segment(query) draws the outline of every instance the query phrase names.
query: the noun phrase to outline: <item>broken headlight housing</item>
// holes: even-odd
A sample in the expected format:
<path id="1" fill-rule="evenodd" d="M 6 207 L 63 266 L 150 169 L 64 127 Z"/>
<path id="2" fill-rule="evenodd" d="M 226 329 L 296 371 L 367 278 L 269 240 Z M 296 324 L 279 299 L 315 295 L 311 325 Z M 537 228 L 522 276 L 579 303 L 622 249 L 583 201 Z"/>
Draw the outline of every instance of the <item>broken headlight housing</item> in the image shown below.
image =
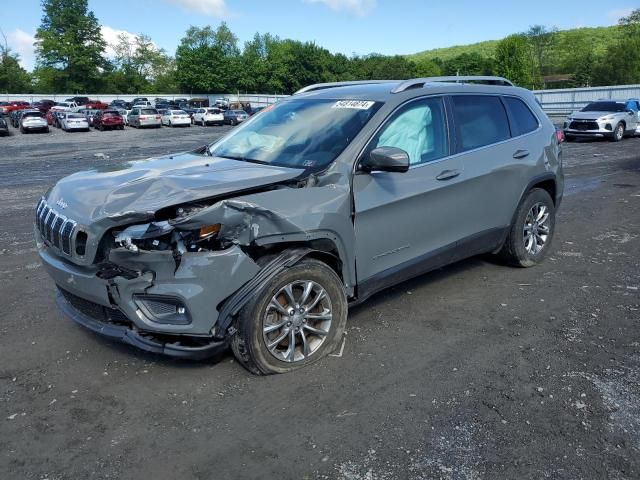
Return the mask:
<path id="1" fill-rule="evenodd" d="M 133 252 L 137 252 L 141 250 L 172 250 L 180 255 L 189 252 L 218 249 L 222 248 L 218 236 L 221 228 L 221 224 L 205 225 L 195 230 L 180 230 L 168 220 L 130 226 L 122 230 L 113 232 L 116 246 L 125 248 Z"/>

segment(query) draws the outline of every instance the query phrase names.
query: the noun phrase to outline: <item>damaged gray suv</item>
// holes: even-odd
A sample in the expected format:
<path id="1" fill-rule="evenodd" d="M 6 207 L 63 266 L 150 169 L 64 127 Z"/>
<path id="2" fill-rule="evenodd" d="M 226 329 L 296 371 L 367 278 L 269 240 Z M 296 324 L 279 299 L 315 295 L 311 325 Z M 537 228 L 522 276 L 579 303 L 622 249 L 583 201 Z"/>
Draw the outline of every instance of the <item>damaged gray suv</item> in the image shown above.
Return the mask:
<path id="1" fill-rule="evenodd" d="M 193 152 L 131 162 L 120 167 L 76 173 L 59 181 L 39 202 L 34 215 L 39 255 L 58 288 L 57 303 L 65 314 L 91 330 L 153 352 L 188 358 L 205 358 L 231 347 L 239 362 L 256 375 L 287 372 L 314 362 L 333 350 L 343 337 L 348 307 L 389 286 L 470 256 L 490 252 L 501 255 L 509 264 L 526 267 L 538 264 L 549 250 L 563 188 L 561 152 L 554 127 L 529 92 L 497 77 L 439 77 L 404 81 L 345 82 L 310 86 L 255 116 L 218 141 Z"/>

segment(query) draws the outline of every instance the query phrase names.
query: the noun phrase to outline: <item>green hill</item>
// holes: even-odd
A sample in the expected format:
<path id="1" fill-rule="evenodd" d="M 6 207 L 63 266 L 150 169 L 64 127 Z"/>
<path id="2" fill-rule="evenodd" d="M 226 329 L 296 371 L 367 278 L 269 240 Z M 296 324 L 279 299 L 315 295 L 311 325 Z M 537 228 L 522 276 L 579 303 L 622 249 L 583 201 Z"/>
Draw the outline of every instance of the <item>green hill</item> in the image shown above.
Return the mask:
<path id="1" fill-rule="evenodd" d="M 550 62 L 553 67 L 560 68 L 565 64 L 575 48 L 582 50 L 587 49 L 591 50 L 594 55 L 598 56 L 604 54 L 608 46 L 616 41 L 620 35 L 620 29 L 617 25 L 609 27 L 588 27 L 557 31 L 550 50 Z M 436 58 L 446 61 L 465 53 L 469 54 L 476 53 L 488 58 L 493 58 L 498 40 L 490 40 L 472 44 L 433 49 L 407 55 L 408 59 L 416 61 L 423 59 L 432 60 Z"/>

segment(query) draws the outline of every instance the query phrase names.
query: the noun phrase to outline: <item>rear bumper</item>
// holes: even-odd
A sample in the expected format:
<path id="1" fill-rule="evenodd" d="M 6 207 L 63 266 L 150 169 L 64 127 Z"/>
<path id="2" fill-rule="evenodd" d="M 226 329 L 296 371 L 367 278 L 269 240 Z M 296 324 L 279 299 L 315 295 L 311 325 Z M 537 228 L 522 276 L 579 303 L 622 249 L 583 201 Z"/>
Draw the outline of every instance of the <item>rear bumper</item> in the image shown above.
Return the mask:
<path id="1" fill-rule="evenodd" d="M 184 346 L 175 341 L 164 341 L 150 334 L 142 334 L 128 326 L 112 324 L 96 320 L 76 309 L 66 300 L 62 294 L 58 293 L 56 297 L 56 302 L 61 311 L 68 317 L 77 323 L 102 336 L 119 341 L 149 352 L 180 358 L 197 360 L 214 356 L 224 351 L 228 346 L 228 342 L 211 340 L 201 346 Z"/>

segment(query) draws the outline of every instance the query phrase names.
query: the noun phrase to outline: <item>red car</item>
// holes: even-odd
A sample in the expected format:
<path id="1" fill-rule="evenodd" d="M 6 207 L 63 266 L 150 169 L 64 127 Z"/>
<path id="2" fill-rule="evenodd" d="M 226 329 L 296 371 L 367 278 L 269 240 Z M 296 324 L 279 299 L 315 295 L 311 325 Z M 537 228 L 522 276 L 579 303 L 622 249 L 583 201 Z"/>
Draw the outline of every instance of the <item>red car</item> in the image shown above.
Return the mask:
<path id="1" fill-rule="evenodd" d="M 0 102 L 0 113 L 7 114 L 13 111 L 18 110 L 22 110 L 30 107 L 30 103 L 23 101 L 11 101 L 7 102 Z"/>
<path id="2" fill-rule="evenodd" d="M 97 129 L 103 131 L 106 129 L 115 129 L 124 130 L 124 122 L 122 117 L 118 111 L 112 110 L 104 110 L 96 113 L 93 119 L 93 126 Z"/>
<path id="3" fill-rule="evenodd" d="M 84 106 L 84 108 L 89 109 L 106 110 L 109 106 L 109 105 L 105 103 L 98 100 L 89 100 Z"/>

